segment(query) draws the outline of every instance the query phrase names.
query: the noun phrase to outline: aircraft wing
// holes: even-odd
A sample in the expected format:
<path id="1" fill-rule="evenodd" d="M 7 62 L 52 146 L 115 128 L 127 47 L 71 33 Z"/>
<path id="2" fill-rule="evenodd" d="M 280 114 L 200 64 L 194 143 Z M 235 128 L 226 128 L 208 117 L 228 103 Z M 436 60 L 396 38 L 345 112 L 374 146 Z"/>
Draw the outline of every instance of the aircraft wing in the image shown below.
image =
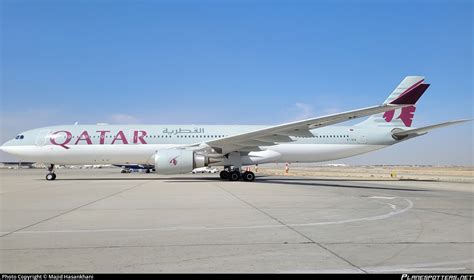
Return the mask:
<path id="1" fill-rule="evenodd" d="M 393 136 L 403 138 L 407 136 L 419 136 L 425 134 L 431 130 L 452 125 L 469 121 L 473 121 L 468 119 L 463 119 L 465 120 L 459 120 L 446 122 L 434 125 L 427 126 L 419 128 L 414 129 L 404 130 L 394 131 L 392 134 Z"/>
<path id="2" fill-rule="evenodd" d="M 275 145 L 279 143 L 291 142 L 295 140 L 289 136 L 298 137 L 314 137 L 310 130 L 313 129 L 331 125 L 342 122 L 375 114 L 393 110 L 404 107 L 411 106 L 416 103 L 428 86 L 417 88 L 407 92 L 389 103 L 350 111 L 319 117 L 277 125 L 240 134 L 228 136 L 222 138 L 188 146 L 188 148 L 193 147 L 197 149 L 203 149 L 211 147 L 216 152 L 222 155 L 237 151 L 243 152 L 260 151 L 259 147 Z"/>
<path id="3" fill-rule="evenodd" d="M 236 151 L 248 152 L 261 150 L 258 146 L 270 146 L 279 143 L 290 142 L 295 141 L 289 136 L 300 137 L 314 137 L 309 130 L 334 124 L 379 113 L 393 110 L 402 107 L 411 106 L 411 104 L 403 105 L 385 104 L 387 105 L 381 105 L 324 116 L 288 123 L 272 126 L 266 128 L 209 141 L 205 143 L 221 154 L 225 154 Z"/>

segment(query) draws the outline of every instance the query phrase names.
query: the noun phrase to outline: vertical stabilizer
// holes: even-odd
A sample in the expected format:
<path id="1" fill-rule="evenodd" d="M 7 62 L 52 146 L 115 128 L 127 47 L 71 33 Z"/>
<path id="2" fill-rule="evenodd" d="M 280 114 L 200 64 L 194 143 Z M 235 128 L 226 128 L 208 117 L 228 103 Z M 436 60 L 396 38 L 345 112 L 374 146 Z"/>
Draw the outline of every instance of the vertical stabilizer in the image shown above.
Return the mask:
<path id="1" fill-rule="evenodd" d="M 411 127 L 411 126 L 416 109 L 415 105 L 374 115 L 357 125 L 361 125 L 391 127 Z M 409 92 L 414 92 L 418 94 L 418 99 L 430 85 L 424 83 L 424 76 L 407 76 L 402 81 L 388 97 L 383 104 L 389 104 L 403 99 L 402 97 Z"/>

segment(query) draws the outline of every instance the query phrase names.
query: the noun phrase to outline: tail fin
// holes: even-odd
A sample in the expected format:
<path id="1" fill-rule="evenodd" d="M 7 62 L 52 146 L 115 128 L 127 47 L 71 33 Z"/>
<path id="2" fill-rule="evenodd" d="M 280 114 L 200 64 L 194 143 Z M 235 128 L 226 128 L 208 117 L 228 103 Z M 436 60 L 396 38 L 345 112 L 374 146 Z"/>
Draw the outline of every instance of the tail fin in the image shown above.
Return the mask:
<path id="1" fill-rule="evenodd" d="M 383 113 L 375 114 L 359 124 L 360 125 L 371 125 L 389 127 L 410 127 L 417 107 L 415 107 L 414 105 Z M 403 101 L 403 97 L 406 93 L 416 91 L 417 97 L 415 101 L 421 96 L 430 84 L 424 84 L 424 76 L 407 76 L 388 97 L 383 104 L 401 104 L 400 101 Z M 412 104 L 411 102 L 406 104 Z"/>

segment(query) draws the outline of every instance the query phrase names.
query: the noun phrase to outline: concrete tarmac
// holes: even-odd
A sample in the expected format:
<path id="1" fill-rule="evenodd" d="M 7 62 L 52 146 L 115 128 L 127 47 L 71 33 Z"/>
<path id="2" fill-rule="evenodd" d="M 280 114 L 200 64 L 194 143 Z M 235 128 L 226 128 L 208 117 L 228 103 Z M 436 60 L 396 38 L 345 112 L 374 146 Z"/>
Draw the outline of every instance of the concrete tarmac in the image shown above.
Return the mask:
<path id="1" fill-rule="evenodd" d="M 473 219 L 474 197 L 472 184 L 419 181 L 366 181 L 332 180 L 308 177 L 258 176 L 255 183 L 220 181 L 217 174 L 164 176 L 143 173 L 121 174 L 118 169 L 89 170 L 59 169 L 57 181 L 49 182 L 44 179 L 45 170 L 26 169 L 20 170 L 0 170 L 0 272 L 48 272 L 53 273 L 84 272 L 229 272 L 350 273 L 410 273 L 421 272 L 474 273 Z"/>

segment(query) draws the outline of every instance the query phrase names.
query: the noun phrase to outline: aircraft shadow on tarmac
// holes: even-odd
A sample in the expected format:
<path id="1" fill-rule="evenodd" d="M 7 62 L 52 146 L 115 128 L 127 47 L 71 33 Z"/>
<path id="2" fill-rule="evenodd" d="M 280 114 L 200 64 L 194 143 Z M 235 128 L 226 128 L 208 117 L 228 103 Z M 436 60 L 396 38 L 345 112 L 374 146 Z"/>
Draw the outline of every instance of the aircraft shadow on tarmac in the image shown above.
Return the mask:
<path id="1" fill-rule="evenodd" d="M 399 188 L 387 187 L 372 186 L 356 185 L 352 184 L 350 185 L 330 183 L 325 183 L 332 181 L 340 181 L 338 180 L 310 179 L 302 179 L 296 178 L 298 179 L 267 179 L 259 180 L 260 183 L 264 183 L 289 185 L 308 186 L 329 187 L 346 188 L 369 189 L 387 190 L 400 191 L 426 191 L 422 189 Z M 375 183 L 378 181 L 370 180 L 363 181 L 361 180 L 356 180 L 358 182 L 362 182 Z M 340 180 L 341 181 L 350 181 L 352 180 Z M 388 181 L 386 180 L 379 180 L 382 181 Z"/>
<path id="2" fill-rule="evenodd" d="M 179 182 L 190 182 L 217 181 L 221 181 L 220 178 L 216 177 L 200 178 L 178 177 L 172 177 L 168 178 L 164 177 L 137 177 L 121 178 L 117 177 L 113 178 L 59 178 L 54 181 L 169 181 L 167 180 L 174 182 L 174 181 Z M 40 180 L 44 180 L 42 179 L 37 179 Z"/>
<path id="3" fill-rule="evenodd" d="M 254 182 L 248 184 L 280 184 L 285 185 L 308 186 L 328 187 L 347 188 L 370 189 L 402 191 L 427 191 L 422 189 L 398 188 L 388 187 L 370 186 L 358 185 L 353 183 L 359 182 L 364 183 L 376 183 L 380 181 L 393 181 L 391 180 L 364 180 L 356 179 L 352 180 L 348 179 L 341 179 L 301 178 L 277 177 L 263 176 L 258 176 Z M 166 178 L 146 177 L 124 178 L 120 178 L 68 178 L 58 179 L 55 181 L 123 181 L 127 180 L 134 181 L 164 181 L 168 183 L 191 183 L 214 182 L 219 182 L 222 180 L 218 177 L 176 177 Z M 335 182 L 352 182 L 353 184 L 349 185 L 332 183 Z M 419 180 L 411 180 L 415 182 Z"/>

